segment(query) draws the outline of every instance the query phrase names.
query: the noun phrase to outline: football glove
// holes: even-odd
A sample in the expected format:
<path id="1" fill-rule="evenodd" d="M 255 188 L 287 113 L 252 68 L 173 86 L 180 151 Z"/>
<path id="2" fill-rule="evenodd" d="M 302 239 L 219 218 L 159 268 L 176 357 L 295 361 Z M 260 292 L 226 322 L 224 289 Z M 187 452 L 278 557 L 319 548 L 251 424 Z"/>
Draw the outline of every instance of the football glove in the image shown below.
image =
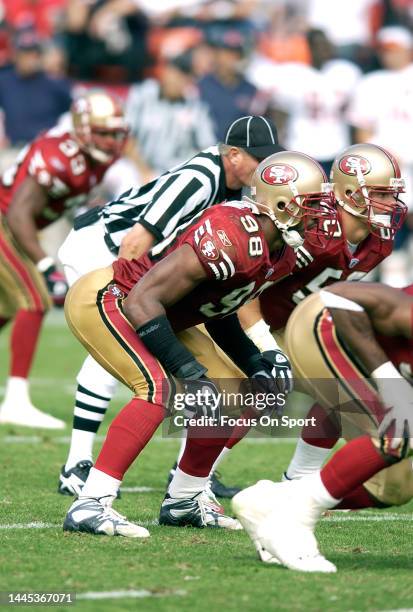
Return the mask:
<path id="1" fill-rule="evenodd" d="M 386 449 L 386 441 L 389 441 L 390 449 L 397 450 L 398 448 L 401 458 L 407 455 L 413 448 L 413 387 L 401 377 L 399 378 L 377 380 L 378 391 L 387 410 L 379 426 L 379 433 L 383 449 Z"/>
<path id="2" fill-rule="evenodd" d="M 195 379 L 182 381 L 185 395 L 185 403 L 184 414 L 188 417 L 210 417 L 220 420 L 221 411 L 219 391 L 214 383 L 206 377 Z"/>
<path id="3" fill-rule="evenodd" d="M 293 388 L 293 379 L 291 369 L 291 365 L 286 355 L 280 349 L 265 351 L 257 358 L 254 357 L 251 361 L 251 365 L 253 365 L 253 370 L 249 377 L 254 378 L 263 378 L 263 384 L 265 379 L 273 381 L 272 384 L 268 383 L 268 392 L 277 393 L 290 393 Z"/>
<path id="4" fill-rule="evenodd" d="M 49 294 L 55 306 L 59 307 L 63 307 L 65 299 L 68 289 L 68 285 L 63 274 L 57 270 L 52 258 L 50 257 L 46 257 L 37 263 L 37 267 L 44 276 Z"/>

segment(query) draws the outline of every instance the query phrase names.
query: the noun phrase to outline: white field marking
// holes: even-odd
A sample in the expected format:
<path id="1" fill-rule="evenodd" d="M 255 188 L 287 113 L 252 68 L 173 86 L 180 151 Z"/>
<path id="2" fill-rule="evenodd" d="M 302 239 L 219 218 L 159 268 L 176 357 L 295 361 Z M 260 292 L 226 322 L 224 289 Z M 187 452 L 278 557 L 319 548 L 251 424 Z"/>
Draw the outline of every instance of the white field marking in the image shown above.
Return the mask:
<path id="1" fill-rule="evenodd" d="M 30 529 L 37 529 L 41 530 L 46 529 L 62 529 L 62 524 L 49 523 L 37 522 L 32 522 L 28 523 L 1 524 L 0 525 L 0 530 L 12 530 L 21 529 L 25 530 Z M 153 519 L 154 520 L 141 521 L 137 521 L 140 526 L 148 527 L 160 525 L 159 524 L 158 520 Z"/>
<path id="2" fill-rule="evenodd" d="M 362 515 L 349 516 L 347 515 L 335 516 L 331 516 L 322 518 L 322 522 L 361 522 L 365 523 L 372 522 L 413 522 L 413 516 L 409 514 L 385 513 L 380 514 Z M 29 529 L 51 529 L 62 528 L 61 524 L 37 522 L 32 522 L 28 523 L 0 524 L 0 530 Z M 138 524 L 145 527 L 149 527 L 158 525 L 158 519 L 151 519 L 153 520 L 142 521 L 138 521 Z"/>
<path id="3" fill-rule="evenodd" d="M 121 493 L 139 493 L 156 492 L 160 492 L 164 490 L 165 489 L 142 486 L 136 486 L 126 487 L 122 486 L 121 489 Z"/>
<path id="4" fill-rule="evenodd" d="M 96 600 L 115 599 L 140 598 L 153 597 L 160 598 L 174 596 L 184 596 L 188 593 L 183 590 L 166 590 L 163 594 L 162 592 L 158 593 L 146 590 L 120 590 L 118 591 L 101 591 L 94 592 L 76 593 L 76 600 Z"/>

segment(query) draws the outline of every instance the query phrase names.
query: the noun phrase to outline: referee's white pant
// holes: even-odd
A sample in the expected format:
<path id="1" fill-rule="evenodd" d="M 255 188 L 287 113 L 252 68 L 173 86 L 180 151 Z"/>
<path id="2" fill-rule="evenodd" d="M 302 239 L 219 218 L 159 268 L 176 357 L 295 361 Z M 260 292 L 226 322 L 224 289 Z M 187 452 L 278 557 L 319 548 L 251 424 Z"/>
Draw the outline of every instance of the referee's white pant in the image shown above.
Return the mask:
<path id="1" fill-rule="evenodd" d="M 72 229 L 60 248 L 57 255 L 63 266 L 64 273 L 70 287 L 82 276 L 96 269 L 106 267 L 112 264 L 116 257 L 108 248 L 104 240 L 105 230 L 103 219 L 99 218 L 95 223 L 77 230 Z M 109 400 L 113 397 L 119 382 L 88 354 L 77 377 L 77 383 L 92 394 L 105 397 Z M 102 420 L 102 416 L 75 406 L 75 416 L 96 420 Z M 87 403 L 87 399 L 83 394 L 82 401 Z M 104 407 L 103 402 L 100 407 Z"/>

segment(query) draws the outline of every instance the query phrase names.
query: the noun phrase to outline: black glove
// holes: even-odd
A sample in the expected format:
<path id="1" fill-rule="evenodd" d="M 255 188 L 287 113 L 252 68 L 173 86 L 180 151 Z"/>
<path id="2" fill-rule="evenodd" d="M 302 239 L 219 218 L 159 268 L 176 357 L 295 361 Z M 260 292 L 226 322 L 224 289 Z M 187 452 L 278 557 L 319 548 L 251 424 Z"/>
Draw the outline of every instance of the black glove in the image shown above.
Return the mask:
<path id="1" fill-rule="evenodd" d="M 255 356 L 250 359 L 248 375 L 252 379 L 261 379 L 262 392 L 281 393 L 287 394 L 293 390 L 293 381 L 291 369 L 291 365 L 286 355 L 280 350 L 265 351 L 259 355 Z"/>
<path id="2" fill-rule="evenodd" d="M 204 416 L 219 419 L 221 414 L 221 403 L 219 400 L 219 392 L 215 384 L 205 375 L 208 370 L 195 360 L 180 367 L 174 372 L 174 376 L 182 381 L 181 382 L 185 396 L 184 401 L 185 405 L 184 412 L 185 416 L 190 417 L 200 417 Z"/>

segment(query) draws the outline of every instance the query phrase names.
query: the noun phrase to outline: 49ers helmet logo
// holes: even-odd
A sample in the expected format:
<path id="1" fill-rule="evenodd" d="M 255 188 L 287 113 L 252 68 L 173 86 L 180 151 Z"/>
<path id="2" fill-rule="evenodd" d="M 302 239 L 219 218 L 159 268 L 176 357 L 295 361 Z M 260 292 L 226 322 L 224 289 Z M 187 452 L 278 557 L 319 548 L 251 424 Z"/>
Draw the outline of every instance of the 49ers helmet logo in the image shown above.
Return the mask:
<path id="1" fill-rule="evenodd" d="M 364 176 L 371 171 L 371 165 L 369 161 L 365 158 L 361 156 L 357 155 L 349 155 L 342 157 L 339 163 L 339 168 L 344 174 L 353 176 L 357 174 L 359 168 Z"/>
<path id="2" fill-rule="evenodd" d="M 266 167 L 261 173 L 261 177 L 264 182 L 270 185 L 283 185 L 287 184 L 292 181 L 295 181 L 298 177 L 298 172 L 291 166 L 287 164 L 274 164 Z"/>

